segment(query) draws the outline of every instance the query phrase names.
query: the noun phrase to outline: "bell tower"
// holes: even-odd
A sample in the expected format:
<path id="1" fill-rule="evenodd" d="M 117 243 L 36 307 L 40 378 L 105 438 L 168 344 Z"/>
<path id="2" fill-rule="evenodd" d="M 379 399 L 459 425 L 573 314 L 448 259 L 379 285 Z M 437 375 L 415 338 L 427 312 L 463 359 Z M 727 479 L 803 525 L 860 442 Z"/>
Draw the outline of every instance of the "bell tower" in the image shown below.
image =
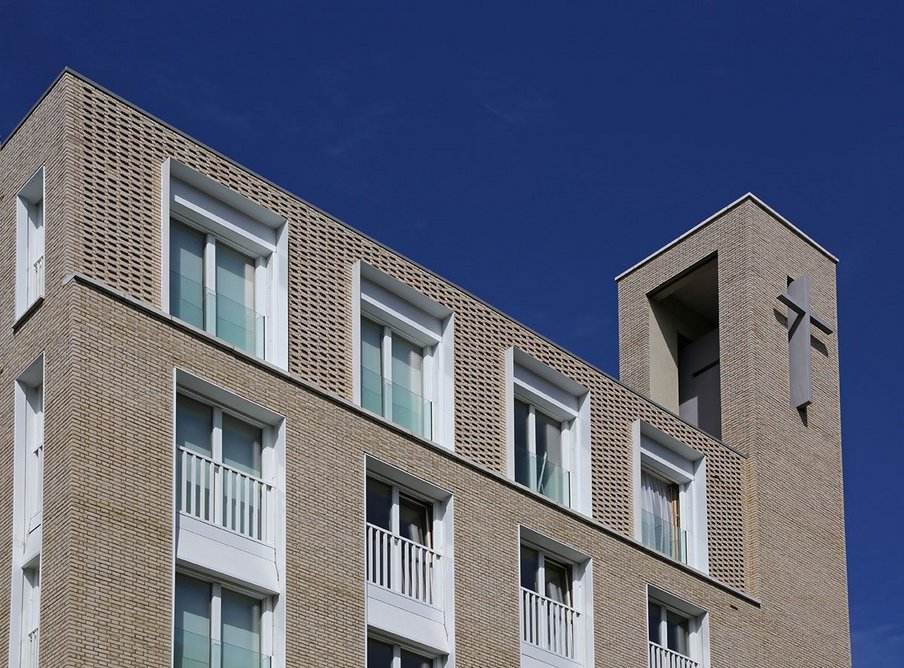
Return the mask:
<path id="1" fill-rule="evenodd" d="M 618 276 L 620 380 L 745 455 L 745 565 L 749 592 L 763 601 L 763 615 L 774 616 L 768 634 L 789 635 L 782 644 L 763 636 L 763 658 L 768 666 L 770 645 L 786 648 L 774 664 L 850 666 L 844 532 L 835 270 L 838 259 L 756 197 L 749 193 Z M 787 657 L 788 646 L 800 656 Z"/>

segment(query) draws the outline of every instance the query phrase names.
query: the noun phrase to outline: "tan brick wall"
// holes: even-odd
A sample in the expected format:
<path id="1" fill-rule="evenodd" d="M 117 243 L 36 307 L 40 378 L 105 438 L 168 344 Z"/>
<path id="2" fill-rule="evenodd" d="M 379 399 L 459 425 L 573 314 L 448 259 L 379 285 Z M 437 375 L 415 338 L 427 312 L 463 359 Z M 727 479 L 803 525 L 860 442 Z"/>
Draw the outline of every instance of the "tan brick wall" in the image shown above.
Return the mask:
<path id="1" fill-rule="evenodd" d="M 673 276 L 718 251 L 723 439 L 748 454 L 745 503 L 749 536 L 748 585 L 751 591 L 764 600 L 764 615 L 773 627 L 774 643 L 787 644 L 785 660 L 802 665 L 850 666 L 844 538 L 837 335 L 826 335 L 814 329 L 813 362 L 814 398 L 804 420 L 790 404 L 786 309 L 775 297 L 786 289 L 788 277 L 810 276 L 812 308 L 831 323 L 836 323 L 835 262 L 749 197 L 687 238 L 623 278 L 619 284 L 620 365 L 623 380 L 643 392 L 649 388 L 648 346 L 650 322 L 647 294 Z"/>

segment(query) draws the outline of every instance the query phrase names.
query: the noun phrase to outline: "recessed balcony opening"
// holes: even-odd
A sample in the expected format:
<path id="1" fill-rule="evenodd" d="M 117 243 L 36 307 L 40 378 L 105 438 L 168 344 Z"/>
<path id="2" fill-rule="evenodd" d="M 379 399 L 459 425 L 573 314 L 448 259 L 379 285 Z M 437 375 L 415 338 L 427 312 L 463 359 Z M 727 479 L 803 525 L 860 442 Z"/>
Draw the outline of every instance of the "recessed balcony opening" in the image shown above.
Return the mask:
<path id="1" fill-rule="evenodd" d="M 717 438 L 721 438 L 721 400 L 720 377 L 718 276 L 717 256 L 713 256 L 671 280 L 649 295 L 652 317 L 650 332 L 650 390 L 651 398 L 677 413 L 684 419 Z"/>

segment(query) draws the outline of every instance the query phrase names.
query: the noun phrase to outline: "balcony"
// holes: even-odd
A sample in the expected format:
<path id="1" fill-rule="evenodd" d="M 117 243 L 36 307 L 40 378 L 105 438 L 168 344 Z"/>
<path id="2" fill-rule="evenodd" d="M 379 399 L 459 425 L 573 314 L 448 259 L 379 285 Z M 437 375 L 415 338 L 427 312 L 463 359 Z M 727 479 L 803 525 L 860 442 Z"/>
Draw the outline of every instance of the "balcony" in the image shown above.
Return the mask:
<path id="1" fill-rule="evenodd" d="M 523 448 L 516 448 L 516 481 L 525 485 L 562 505 L 569 506 L 571 497 L 571 477 L 570 472 L 559 465 L 550 461 L 548 457 L 536 455 Z"/>
<path id="2" fill-rule="evenodd" d="M 642 511 L 642 540 L 644 545 L 684 563 L 688 563 L 687 545 L 688 539 L 687 531 L 674 525 L 670 520 L 659 517 L 647 511 Z"/>
<path id="3" fill-rule="evenodd" d="M 193 633 L 177 628 L 174 641 L 174 660 L 173 665 L 179 668 L 271 668 L 272 658 L 251 649 L 212 639 L 205 635 Z"/>
<path id="4" fill-rule="evenodd" d="M 177 507 L 181 512 L 263 543 L 273 544 L 275 536 L 274 518 L 275 500 L 273 484 L 180 446 L 177 450 L 178 472 Z"/>
<path id="5" fill-rule="evenodd" d="M 208 332 L 240 349 L 263 358 L 266 332 L 266 320 L 265 316 L 246 306 L 175 271 L 170 271 L 170 310 L 173 316 Z"/>
<path id="6" fill-rule="evenodd" d="M 684 655 L 661 646 L 653 642 L 649 642 L 649 668 L 698 668 L 699 664 L 695 661 Z"/>
<path id="7" fill-rule="evenodd" d="M 523 641 L 572 661 L 579 661 L 581 657 L 578 648 L 582 646 L 581 631 L 582 620 L 580 612 L 569 606 L 522 587 L 521 592 L 521 624 Z"/>
<path id="8" fill-rule="evenodd" d="M 384 378 L 377 372 L 361 366 L 361 406 L 382 415 L 398 425 L 427 439 L 433 439 L 433 403 L 410 389 Z"/>
<path id="9" fill-rule="evenodd" d="M 428 605 L 438 608 L 442 606 L 443 597 L 441 589 L 443 561 L 441 555 L 433 549 L 390 532 L 369 523 L 366 525 L 367 555 L 367 578 L 368 582 Z"/>

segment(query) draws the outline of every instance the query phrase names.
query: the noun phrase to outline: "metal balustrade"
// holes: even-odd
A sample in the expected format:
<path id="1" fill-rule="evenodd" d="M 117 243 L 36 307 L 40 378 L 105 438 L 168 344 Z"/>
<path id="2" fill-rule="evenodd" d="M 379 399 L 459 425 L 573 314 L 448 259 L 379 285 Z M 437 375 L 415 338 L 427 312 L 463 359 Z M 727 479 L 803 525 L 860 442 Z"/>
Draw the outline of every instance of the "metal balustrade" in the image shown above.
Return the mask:
<path id="1" fill-rule="evenodd" d="M 572 660 L 578 660 L 581 634 L 581 614 L 576 610 L 569 606 L 522 587 L 521 592 L 521 621 L 523 641 Z"/>
<path id="2" fill-rule="evenodd" d="M 367 582 L 392 590 L 429 605 L 440 607 L 442 603 L 441 587 L 442 557 L 438 552 L 426 546 L 393 533 L 382 528 L 368 523 L 366 527 L 367 535 Z"/>
<path id="3" fill-rule="evenodd" d="M 698 668 L 699 663 L 686 656 L 666 648 L 654 642 L 649 642 L 649 668 Z"/>
<path id="4" fill-rule="evenodd" d="M 275 507 L 273 484 L 180 446 L 178 450 L 178 477 L 179 483 L 177 504 L 180 511 L 259 541 L 272 544 L 274 536 L 274 528 L 272 512 Z"/>

